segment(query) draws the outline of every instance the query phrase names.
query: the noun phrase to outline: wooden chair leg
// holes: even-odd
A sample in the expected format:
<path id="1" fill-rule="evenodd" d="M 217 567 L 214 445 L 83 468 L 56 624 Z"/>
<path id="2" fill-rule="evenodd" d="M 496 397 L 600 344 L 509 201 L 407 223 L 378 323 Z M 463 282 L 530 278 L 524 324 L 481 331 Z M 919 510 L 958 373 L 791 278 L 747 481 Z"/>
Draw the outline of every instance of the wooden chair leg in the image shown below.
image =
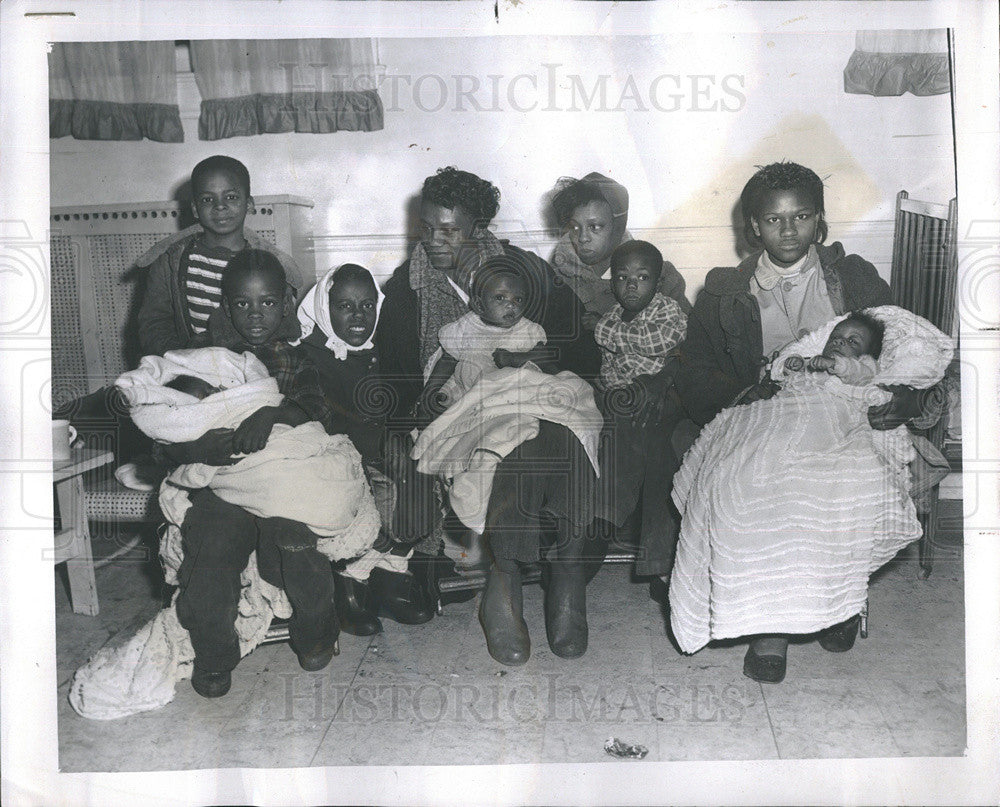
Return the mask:
<path id="1" fill-rule="evenodd" d="M 56 484 L 56 493 L 64 528 L 59 537 L 60 540 L 71 540 L 73 544 L 72 554 L 66 559 L 72 608 L 74 612 L 94 616 L 98 615 L 99 609 L 90 533 L 84 506 L 84 494 L 82 477 L 77 476 L 63 481 Z"/>
<path id="2" fill-rule="evenodd" d="M 936 487 L 931 493 L 931 498 L 928 513 L 921 518 L 923 532 L 919 544 L 919 566 L 918 575 L 919 579 L 927 579 L 930 575 L 933 567 L 934 555 L 934 545 L 938 520 L 939 502 L 939 492 Z"/>

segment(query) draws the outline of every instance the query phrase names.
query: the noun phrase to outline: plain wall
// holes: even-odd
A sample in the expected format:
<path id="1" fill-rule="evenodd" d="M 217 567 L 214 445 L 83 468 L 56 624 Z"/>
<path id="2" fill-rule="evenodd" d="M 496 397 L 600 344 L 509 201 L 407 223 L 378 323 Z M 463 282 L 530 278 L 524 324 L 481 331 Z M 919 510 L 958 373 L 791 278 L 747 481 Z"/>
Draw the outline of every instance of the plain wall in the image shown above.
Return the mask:
<path id="1" fill-rule="evenodd" d="M 517 37 L 377 40 L 378 56 L 386 71 L 381 93 L 386 110 L 384 130 L 370 133 L 274 134 L 203 143 L 196 138 L 199 96 L 191 73 L 178 75 L 185 143 L 51 140 L 51 205 L 57 206 L 171 199 L 197 161 L 214 153 L 230 154 L 249 165 L 255 195 L 294 194 L 313 199 L 318 272 L 350 259 L 366 264 L 383 278 L 407 255 L 408 206 L 425 177 L 443 165 L 454 165 L 494 181 L 503 193 L 495 226 L 497 232 L 549 258 L 553 239 L 544 203 L 557 178 L 599 171 L 625 183 L 631 194 L 629 230 L 658 244 L 686 277 L 691 299 L 711 266 L 732 264 L 738 259 L 732 216 L 739 192 L 757 165 L 788 158 L 808 165 L 825 179 L 831 238 L 869 259 L 888 278 L 895 194 L 902 188 L 918 198 L 944 203 L 955 194 L 950 96 L 879 98 L 844 93 L 842 72 L 854 47 L 853 33 L 717 35 L 706 34 L 653 37 Z M 597 92 L 605 74 L 605 101 Z"/>

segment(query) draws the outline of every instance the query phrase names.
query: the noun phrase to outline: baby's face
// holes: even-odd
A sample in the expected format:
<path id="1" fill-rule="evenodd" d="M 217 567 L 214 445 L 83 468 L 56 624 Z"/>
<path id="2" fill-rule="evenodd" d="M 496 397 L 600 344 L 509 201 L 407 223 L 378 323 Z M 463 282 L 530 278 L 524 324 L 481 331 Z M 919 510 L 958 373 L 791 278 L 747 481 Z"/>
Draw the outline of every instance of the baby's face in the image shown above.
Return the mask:
<path id="1" fill-rule="evenodd" d="M 511 328 L 521 319 L 527 304 L 527 288 L 524 279 L 510 275 L 499 275 L 496 279 L 486 283 L 481 296 L 474 299 L 474 308 L 484 323 L 498 327 Z"/>
<path id="2" fill-rule="evenodd" d="M 177 377 L 171 382 L 167 386 L 196 398 L 202 400 L 215 393 L 220 391 L 221 387 L 215 387 L 208 382 L 200 378 L 193 376 L 186 376 L 182 375 Z"/>
<path id="3" fill-rule="evenodd" d="M 625 310 L 633 313 L 641 311 L 649 304 L 656 292 L 660 271 L 652 265 L 651 261 L 646 256 L 632 255 L 623 262 L 612 266 L 611 275 L 612 290 L 616 299 Z"/>
<path id="4" fill-rule="evenodd" d="M 867 328 L 857 322 L 851 321 L 841 321 L 833 330 L 821 354 L 828 359 L 838 356 L 849 358 L 856 358 L 863 355 L 870 355 L 872 335 Z"/>
<path id="5" fill-rule="evenodd" d="M 373 281 L 366 282 L 358 278 L 348 278 L 335 283 L 329 293 L 329 302 L 331 326 L 337 336 L 352 347 L 359 347 L 367 342 L 372 335 L 376 326 L 378 294 Z"/>

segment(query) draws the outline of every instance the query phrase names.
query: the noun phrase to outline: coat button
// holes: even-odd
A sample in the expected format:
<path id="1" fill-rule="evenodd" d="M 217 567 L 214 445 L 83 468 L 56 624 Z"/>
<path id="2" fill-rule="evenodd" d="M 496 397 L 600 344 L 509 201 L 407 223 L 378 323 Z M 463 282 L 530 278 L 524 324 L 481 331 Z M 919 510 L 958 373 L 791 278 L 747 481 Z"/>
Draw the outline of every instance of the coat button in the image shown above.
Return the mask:
<path id="1" fill-rule="evenodd" d="M 794 284 L 789 281 L 783 281 L 782 287 L 785 292 L 791 292 L 794 288 Z"/>

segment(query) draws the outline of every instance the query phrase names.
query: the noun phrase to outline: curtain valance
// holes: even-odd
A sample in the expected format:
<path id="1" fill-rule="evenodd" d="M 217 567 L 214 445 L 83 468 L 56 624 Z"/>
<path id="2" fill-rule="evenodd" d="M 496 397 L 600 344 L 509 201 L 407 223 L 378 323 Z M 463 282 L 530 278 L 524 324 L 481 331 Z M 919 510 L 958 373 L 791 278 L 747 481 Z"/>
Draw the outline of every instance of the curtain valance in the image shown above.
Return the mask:
<path id="1" fill-rule="evenodd" d="M 50 138 L 72 135 L 76 139 L 102 140 L 140 140 L 144 138 L 162 142 L 183 142 L 183 132 L 178 109 L 174 41 L 138 42 L 119 42 L 53 43 L 49 59 L 50 108 Z"/>
<path id="2" fill-rule="evenodd" d="M 383 106 L 376 90 L 375 67 L 372 39 L 301 39 L 297 40 L 207 40 L 191 42 L 193 70 L 202 98 L 199 126 L 199 139 L 209 140 L 266 133 L 291 132 L 327 133 L 338 131 L 372 131 L 383 129 Z"/>
<path id="3" fill-rule="evenodd" d="M 920 96 L 943 94 L 950 91 L 949 48 L 946 28 L 929 30 L 903 30 L 859 31 L 856 36 L 856 47 L 844 71 L 845 92 L 878 96 L 897 96 L 907 92 Z"/>

